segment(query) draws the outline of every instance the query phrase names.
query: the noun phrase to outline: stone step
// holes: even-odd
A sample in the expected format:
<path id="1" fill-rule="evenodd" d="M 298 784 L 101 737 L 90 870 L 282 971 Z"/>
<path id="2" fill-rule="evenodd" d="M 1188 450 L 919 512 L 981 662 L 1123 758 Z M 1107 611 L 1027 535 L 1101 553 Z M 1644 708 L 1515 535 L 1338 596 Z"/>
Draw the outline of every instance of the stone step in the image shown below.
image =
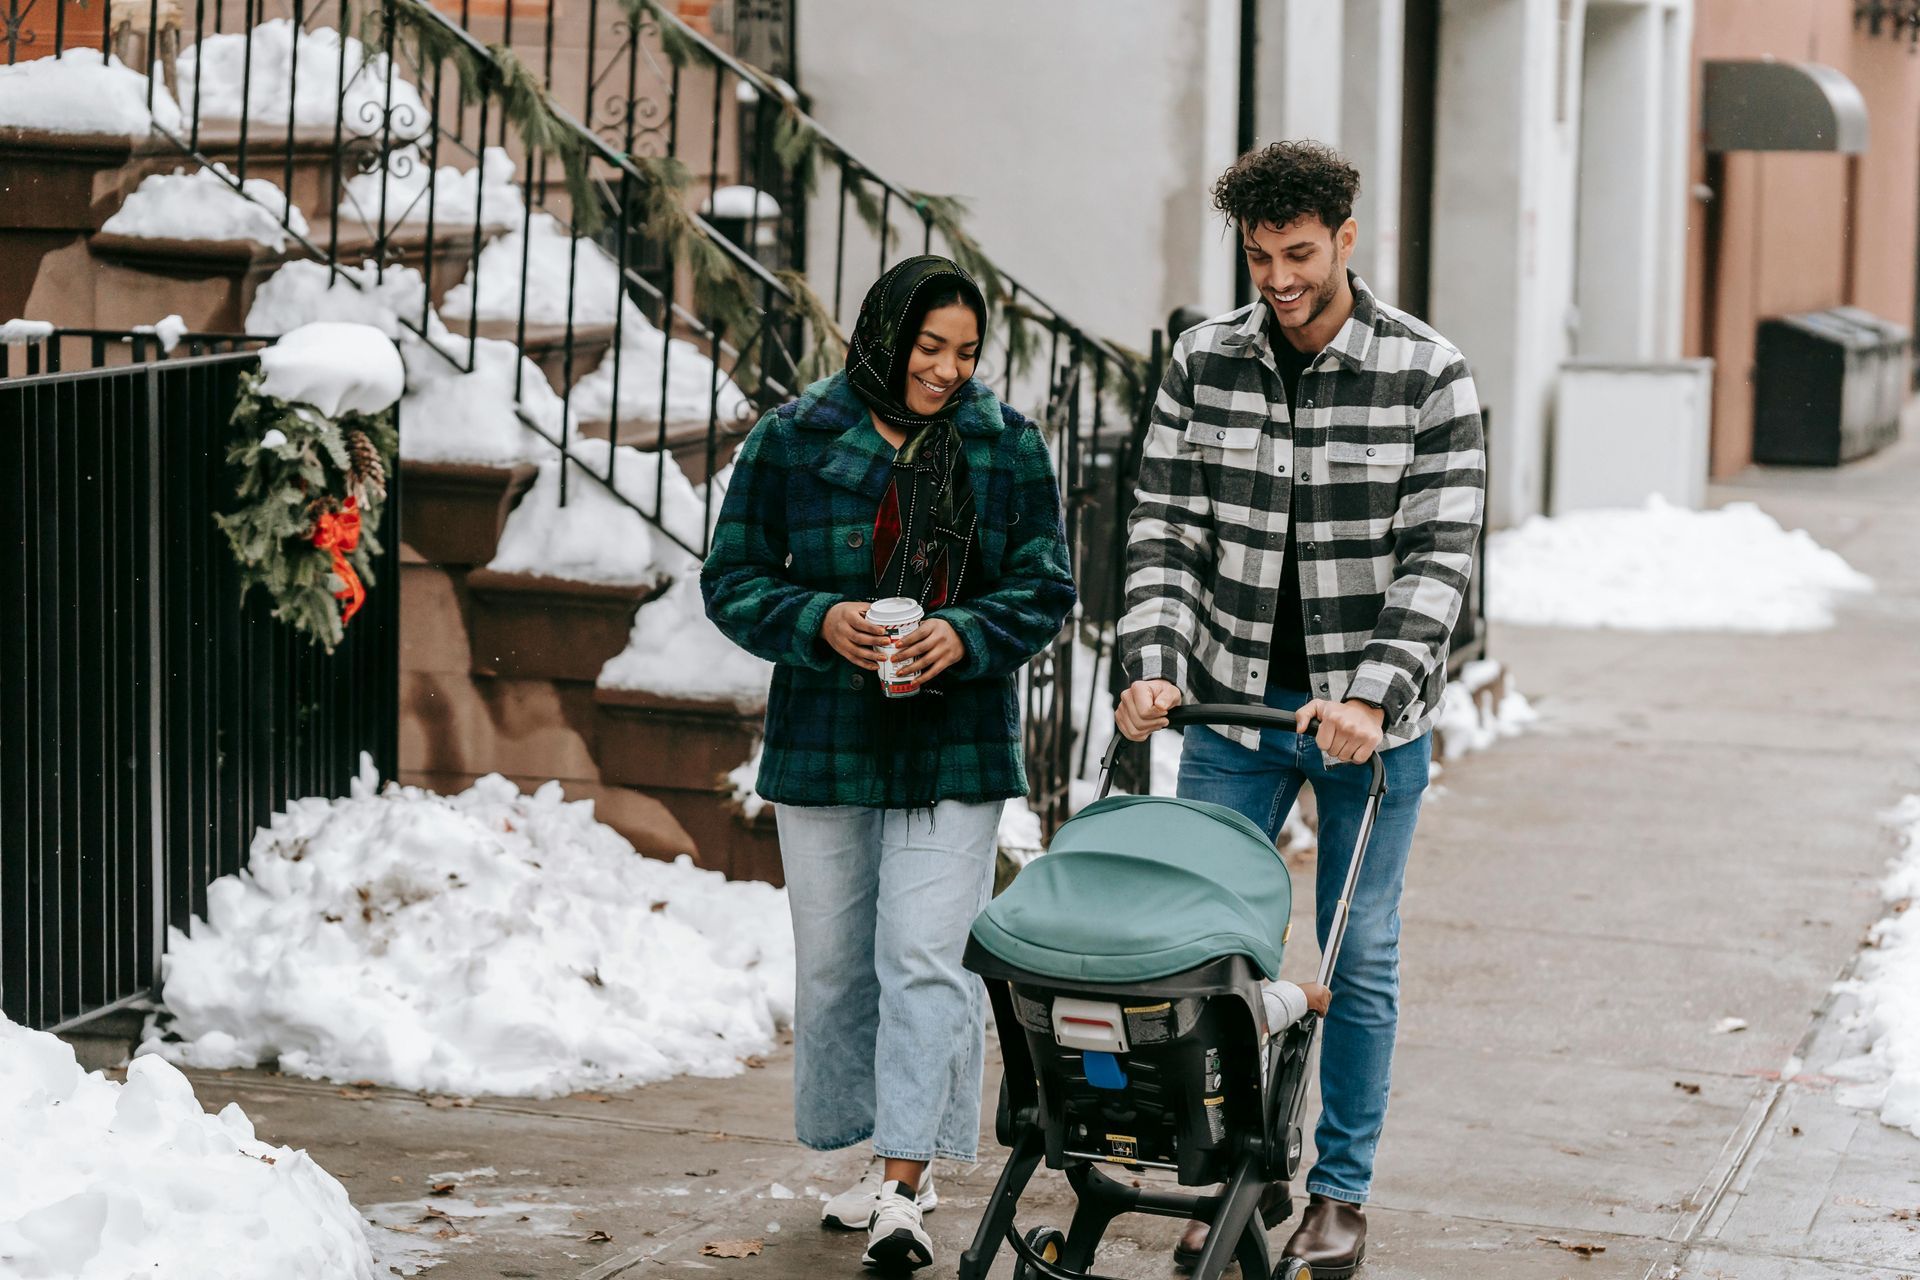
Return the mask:
<path id="1" fill-rule="evenodd" d="M 658 586 L 606 585 L 475 568 L 467 577 L 466 587 L 473 597 L 470 632 L 474 674 L 577 681 L 592 685 L 605 663 L 627 647 L 635 609 L 658 593 Z"/>
<path id="2" fill-rule="evenodd" d="M 507 515 L 538 474 L 530 463 L 507 468 L 471 464 L 426 462 L 401 459 L 402 544 L 429 564 L 460 567 L 482 566 L 493 560 Z"/>

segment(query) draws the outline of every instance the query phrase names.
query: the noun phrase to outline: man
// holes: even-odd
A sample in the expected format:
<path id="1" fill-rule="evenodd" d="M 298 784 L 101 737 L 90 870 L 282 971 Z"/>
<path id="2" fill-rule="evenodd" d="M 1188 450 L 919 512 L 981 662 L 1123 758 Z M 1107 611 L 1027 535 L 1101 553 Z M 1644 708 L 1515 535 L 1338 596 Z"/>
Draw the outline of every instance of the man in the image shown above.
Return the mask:
<path id="1" fill-rule="evenodd" d="M 1359 765 L 1381 750 L 1389 785 L 1355 893 L 1324 1029 L 1320 1075 L 1323 1104 L 1303 1219 L 1284 1252 L 1307 1261 L 1315 1278 L 1350 1276 L 1365 1257 L 1365 1203 L 1386 1108 L 1398 999 L 1398 905 L 1430 757 L 1429 729 L 1446 681 L 1448 638 L 1464 597 L 1485 504 L 1482 426 L 1474 385 L 1460 352 L 1426 325 L 1380 302 L 1347 267 L 1358 231 L 1351 214 L 1360 176 L 1339 154 L 1312 142 L 1280 142 L 1241 157 L 1214 185 L 1214 203 L 1240 237 L 1258 301 L 1188 331 L 1177 340 L 1156 402 L 1130 525 L 1126 613 L 1117 630 L 1130 684 L 1115 711 L 1120 732 L 1138 741 L 1164 726 L 1181 700 L 1265 704 L 1321 724 L 1314 738 L 1276 730 L 1188 728 L 1179 777 L 1179 796 L 1222 803 L 1276 833 L 1304 782 L 1313 784 L 1320 813 L 1315 915 L 1323 947 L 1352 853 L 1369 777 Z M 1207 1227 L 1192 1223 L 1180 1256 L 1195 1257 Z"/>

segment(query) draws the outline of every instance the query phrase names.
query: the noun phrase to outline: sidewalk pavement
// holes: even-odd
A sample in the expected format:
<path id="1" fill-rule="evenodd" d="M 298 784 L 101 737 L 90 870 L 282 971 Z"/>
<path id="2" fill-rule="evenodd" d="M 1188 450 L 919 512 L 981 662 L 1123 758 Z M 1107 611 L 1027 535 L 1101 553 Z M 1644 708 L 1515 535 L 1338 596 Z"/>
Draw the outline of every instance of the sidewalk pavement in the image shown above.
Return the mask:
<path id="1" fill-rule="evenodd" d="M 1391 1109 L 1372 1209 L 1368 1280 L 1420 1277 L 1827 1278 L 1920 1275 L 1920 1141 L 1835 1104 L 1824 1069 L 1853 1051 L 1830 990 L 1883 910 L 1876 888 L 1894 844 L 1876 815 L 1920 785 L 1920 528 L 1920 433 L 1912 423 L 1898 448 L 1840 472 L 1758 472 L 1714 491 L 1714 502 L 1750 498 L 1876 578 L 1878 594 L 1845 608 L 1834 631 L 1791 636 L 1659 635 L 1494 628 L 1493 648 L 1543 715 L 1534 731 L 1451 766 L 1425 810 L 1404 904 L 1404 1012 Z M 679 1080 L 610 1097 L 465 1104 L 239 1072 L 195 1077 L 206 1106 L 240 1100 L 266 1139 L 308 1148 L 372 1217 L 418 1228 L 410 1238 L 443 1250 L 434 1278 L 631 1276 L 708 1271 L 771 1277 L 858 1275 L 859 1238 L 822 1232 L 808 1189 L 839 1189 L 860 1173 L 862 1152 L 811 1153 L 791 1141 L 790 1058 L 783 1052 L 736 1080 Z M 990 1131 L 977 1169 L 940 1171 L 943 1206 L 927 1219 L 948 1276 L 999 1170 Z M 1173 1223 L 1122 1219 L 1097 1265 L 1114 1276 L 1169 1276 Z M 1071 1204 L 1057 1175 L 1043 1174 L 1027 1198 L 1022 1224 L 1065 1224 Z M 762 1252 L 739 1261 L 701 1254 L 704 1244 L 757 1239 Z M 1289 968 L 1310 969 L 1309 946 L 1289 956 Z M 1713 1033 L 1731 1015 L 1746 1031 Z"/>

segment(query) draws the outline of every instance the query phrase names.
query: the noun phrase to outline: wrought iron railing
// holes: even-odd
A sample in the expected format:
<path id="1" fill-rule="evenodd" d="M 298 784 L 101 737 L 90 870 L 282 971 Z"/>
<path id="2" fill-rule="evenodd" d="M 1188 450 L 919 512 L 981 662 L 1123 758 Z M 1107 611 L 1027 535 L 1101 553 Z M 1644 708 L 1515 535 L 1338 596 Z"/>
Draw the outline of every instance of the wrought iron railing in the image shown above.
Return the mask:
<path id="1" fill-rule="evenodd" d="M 327 656 L 272 616 L 258 592 L 242 609 L 238 570 L 213 515 L 232 495 L 224 438 L 241 377 L 258 359 L 246 352 L 0 381 L 0 540 L 7 566 L 0 589 L 0 889 L 0 1004 L 9 1018 L 36 1028 L 66 1026 L 147 996 L 157 987 L 165 930 L 205 915 L 208 883 L 243 866 L 254 833 L 293 797 L 345 795 L 365 752 L 383 778 L 397 771 L 398 534 L 375 561 L 376 589 L 335 653 Z"/>

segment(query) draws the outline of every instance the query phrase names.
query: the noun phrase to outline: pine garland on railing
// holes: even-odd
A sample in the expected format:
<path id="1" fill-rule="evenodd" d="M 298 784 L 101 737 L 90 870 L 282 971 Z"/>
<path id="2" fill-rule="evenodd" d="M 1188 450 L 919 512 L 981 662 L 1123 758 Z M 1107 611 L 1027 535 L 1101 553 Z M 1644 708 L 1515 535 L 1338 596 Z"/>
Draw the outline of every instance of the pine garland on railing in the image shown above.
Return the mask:
<path id="1" fill-rule="evenodd" d="M 805 384 L 830 376 L 844 366 L 848 342 L 829 310 L 809 287 L 799 273 L 789 269 L 778 272 L 778 277 L 794 294 L 800 319 L 804 320 L 813 335 L 813 343 L 797 367 L 800 381 Z"/>

